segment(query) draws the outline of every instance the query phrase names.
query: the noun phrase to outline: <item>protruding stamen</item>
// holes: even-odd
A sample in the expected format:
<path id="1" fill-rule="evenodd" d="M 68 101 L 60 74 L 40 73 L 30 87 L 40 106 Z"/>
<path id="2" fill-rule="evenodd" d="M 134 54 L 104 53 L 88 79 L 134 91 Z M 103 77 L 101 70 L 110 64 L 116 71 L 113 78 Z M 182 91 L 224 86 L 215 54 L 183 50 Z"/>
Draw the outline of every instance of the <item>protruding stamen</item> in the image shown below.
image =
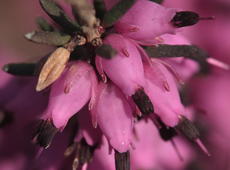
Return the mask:
<path id="1" fill-rule="evenodd" d="M 200 134 L 198 130 L 192 122 L 185 117 L 184 116 L 180 116 L 180 122 L 176 127 L 180 133 L 190 140 L 196 143 L 201 149 L 205 153 L 209 156 L 210 156 L 210 154 L 206 148 L 200 140 L 200 138 L 199 140 Z"/>
<path id="2" fill-rule="evenodd" d="M 54 126 L 52 122 L 48 120 L 41 120 L 41 122 L 38 127 L 34 137 L 33 140 L 36 143 L 42 147 L 46 149 L 49 147 L 54 137 L 58 131 L 58 129 Z"/>
<path id="3" fill-rule="evenodd" d="M 179 149 L 176 144 L 174 140 L 172 139 L 171 138 L 171 143 L 173 147 L 174 148 L 177 155 L 180 160 L 180 161 L 184 161 L 183 157 L 180 152 Z"/>
<path id="4" fill-rule="evenodd" d="M 194 140 L 199 138 L 200 136 L 200 134 L 198 130 L 192 122 L 185 117 L 183 116 L 178 117 L 180 118 L 180 122 L 179 123 L 176 127 L 177 130 L 186 137 L 192 141 L 194 141 Z"/>
<path id="5" fill-rule="evenodd" d="M 65 156 L 69 156 L 70 155 L 74 152 L 75 152 L 75 156 L 72 165 L 72 170 L 77 170 L 80 166 L 83 170 L 86 166 L 87 167 L 88 162 L 92 159 L 94 151 L 96 147 L 97 146 L 92 146 L 88 145 L 84 139 L 83 139 L 79 142 L 75 143 L 66 149 L 65 154 Z"/>
<path id="6" fill-rule="evenodd" d="M 129 151 L 122 153 L 117 152 L 119 151 L 115 151 L 115 162 L 116 170 L 130 170 L 130 155 Z"/>
<path id="7" fill-rule="evenodd" d="M 214 20 L 215 18 L 215 16 L 211 16 L 207 17 L 199 17 L 199 20 Z"/>
<path id="8" fill-rule="evenodd" d="M 136 94 L 132 95 L 132 98 L 137 106 L 138 106 L 139 110 L 143 113 L 141 114 L 147 115 L 151 113 L 154 113 L 154 110 L 153 105 L 150 99 L 144 91 L 143 89 L 139 89 L 134 93 Z"/>
<path id="9" fill-rule="evenodd" d="M 195 142 L 200 148 L 207 156 L 211 156 L 211 154 L 209 152 L 200 139 L 195 139 Z"/>
<path id="10" fill-rule="evenodd" d="M 212 65 L 223 69 L 228 70 L 230 69 L 230 66 L 227 64 L 216 59 L 209 57 L 211 58 L 207 58 L 206 61 L 210 64 Z"/>

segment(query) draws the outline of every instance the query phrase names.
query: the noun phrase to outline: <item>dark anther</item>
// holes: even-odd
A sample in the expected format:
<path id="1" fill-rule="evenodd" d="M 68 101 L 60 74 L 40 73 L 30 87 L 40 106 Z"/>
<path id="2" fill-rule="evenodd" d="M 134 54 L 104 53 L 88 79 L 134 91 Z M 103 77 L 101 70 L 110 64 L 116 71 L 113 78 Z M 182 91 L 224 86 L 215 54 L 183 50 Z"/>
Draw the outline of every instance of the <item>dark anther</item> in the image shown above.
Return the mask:
<path id="1" fill-rule="evenodd" d="M 0 110 L 0 128 L 2 128 L 9 124 L 13 121 L 13 117 L 11 112 L 5 111 Z"/>
<path id="2" fill-rule="evenodd" d="M 35 74 L 36 64 L 34 63 L 12 63 L 4 65 L 2 69 L 6 72 L 13 75 L 20 76 L 33 76 Z"/>
<path id="3" fill-rule="evenodd" d="M 179 123 L 176 127 L 177 130 L 183 135 L 191 141 L 197 144 L 202 151 L 208 156 L 210 156 L 211 155 L 205 146 L 199 138 L 200 138 L 200 134 L 198 130 L 192 122 L 185 117 L 183 116 L 180 117 L 180 121 Z"/>
<path id="4" fill-rule="evenodd" d="M 41 121 L 38 126 L 35 133 L 33 140 L 40 146 L 45 148 L 46 150 L 49 147 L 54 137 L 58 131 L 58 129 L 54 126 L 52 122 L 48 120 L 41 120 Z"/>
<path id="5" fill-rule="evenodd" d="M 171 139 L 177 135 L 176 129 L 172 127 L 170 127 L 164 124 L 158 116 L 157 115 L 153 121 L 154 123 L 157 127 L 160 135 L 163 140 L 166 141 L 173 140 Z"/>
<path id="6" fill-rule="evenodd" d="M 177 133 L 175 129 L 171 127 L 169 127 L 165 125 L 163 126 L 159 129 L 159 131 L 160 135 L 163 140 L 168 141 L 172 139 L 173 137 L 177 135 Z"/>
<path id="7" fill-rule="evenodd" d="M 132 95 L 132 98 L 142 113 L 142 114 L 147 115 L 151 113 L 154 113 L 154 110 L 153 105 L 151 101 L 147 95 L 144 91 L 143 89 L 139 89 L 134 93 L 136 94 Z"/>
<path id="8" fill-rule="evenodd" d="M 72 168 L 73 170 L 77 170 L 78 168 L 83 166 L 85 164 L 91 161 L 91 160 L 93 156 L 93 154 L 96 148 L 96 146 L 92 146 L 88 145 L 84 139 L 82 139 L 78 144 L 77 142 L 75 147 L 76 149 L 75 157 L 73 161 Z"/>
<path id="9" fill-rule="evenodd" d="M 122 153 L 117 152 L 119 151 L 115 151 L 115 162 L 116 170 L 130 170 L 130 155 L 129 151 Z"/>
<path id="10" fill-rule="evenodd" d="M 174 26 L 177 27 L 181 27 L 190 26 L 196 24 L 199 20 L 199 15 L 197 13 L 189 11 L 180 11 L 182 12 L 177 12 L 176 14 L 171 21 Z"/>
<path id="11" fill-rule="evenodd" d="M 199 132 L 193 123 L 185 117 L 183 116 L 181 116 L 179 124 L 176 127 L 176 129 L 183 135 L 192 141 L 194 141 L 194 140 L 199 138 L 200 137 L 200 133 Z"/>

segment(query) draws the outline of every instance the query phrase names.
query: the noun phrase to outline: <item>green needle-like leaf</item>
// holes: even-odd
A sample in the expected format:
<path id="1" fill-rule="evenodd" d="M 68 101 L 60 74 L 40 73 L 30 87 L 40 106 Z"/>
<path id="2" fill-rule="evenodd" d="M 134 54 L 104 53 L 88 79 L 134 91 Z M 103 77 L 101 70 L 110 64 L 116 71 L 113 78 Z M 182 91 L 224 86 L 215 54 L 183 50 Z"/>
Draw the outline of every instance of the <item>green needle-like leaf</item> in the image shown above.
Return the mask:
<path id="1" fill-rule="evenodd" d="M 111 26 L 127 12 L 132 6 L 135 2 L 135 0 L 122 0 L 116 4 L 113 8 L 106 13 L 103 20 L 103 24 L 105 27 L 109 27 Z"/>
<path id="2" fill-rule="evenodd" d="M 60 46 L 65 44 L 69 42 L 71 38 L 71 36 L 69 35 L 58 32 L 47 32 L 33 31 L 35 32 L 27 33 L 25 36 L 27 39 L 36 43 L 41 43 L 49 45 Z"/>

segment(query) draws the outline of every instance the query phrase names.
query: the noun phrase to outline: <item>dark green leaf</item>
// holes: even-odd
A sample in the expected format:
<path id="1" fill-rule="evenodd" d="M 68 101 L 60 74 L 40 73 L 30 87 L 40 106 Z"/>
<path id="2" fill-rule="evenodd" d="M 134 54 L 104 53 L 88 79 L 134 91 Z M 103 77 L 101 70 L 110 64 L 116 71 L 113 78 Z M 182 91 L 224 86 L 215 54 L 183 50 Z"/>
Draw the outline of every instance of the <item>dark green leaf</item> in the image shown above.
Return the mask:
<path id="1" fill-rule="evenodd" d="M 106 11 L 105 7 L 104 2 L 103 0 L 94 0 L 94 5 L 96 12 L 96 17 L 102 20 L 104 16 Z"/>
<path id="2" fill-rule="evenodd" d="M 37 17 L 36 20 L 36 22 L 39 28 L 43 31 L 47 31 L 51 32 L 55 30 L 54 29 L 43 17 Z"/>
<path id="3" fill-rule="evenodd" d="M 9 63 L 11 64 L 7 64 L 3 66 L 3 71 L 4 71 L 10 74 L 18 76 L 33 76 L 35 73 L 36 68 L 36 64 L 34 63 Z"/>
<path id="4" fill-rule="evenodd" d="M 104 44 L 103 45 L 97 48 L 96 50 L 96 54 L 106 59 L 110 59 L 117 54 L 117 51 L 110 46 L 111 45 Z"/>
<path id="5" fill-rule="evenodd" d="M 161 45 L 145 47 L 145 49 L 149 56 L 152 57 L 158 58 L 165 57 L 185 57 L 196 61 L 200 64 L 202 73 L 203 72 L 207 72 L 209 69 L 208 63 L 207 63 L 206 59 L 209 57 L 208 54 L 201 49 L 196 46 L 192 45 L 175 45 L 159 44 Z"/>
<path id="6" fill-rule="evenodd" d="M 71 38 L 71 36 L 69 35 L 58 32 L 45 32 L 33 31 L 35 32 L 27 33 L 25 36 L 27 39 L 36 43 L 41 43 L 51 45 L 60 46 L 65 44 L 69 42 Z"/>
<path id="7" fill-rule="evenodd" d="M 121 0 L 121 1 L 117 3 L 114 7 L 105 14 L 103 21 L 103 26 L 108 27 L 112 26 L 115 22 L 123 16 L 132 6 L 135 2 L 135 0 Z"/>
<path id="8" fill-rule="evenodd" d="M 40 0 L 40 3 L 45 12 L 58 24 L 66 31 L 69 32 L 80 32 L 81 30 L 80 26 L 75 22 L 73 21 L 68 17 L 60 6 L 52 0 Z"/>

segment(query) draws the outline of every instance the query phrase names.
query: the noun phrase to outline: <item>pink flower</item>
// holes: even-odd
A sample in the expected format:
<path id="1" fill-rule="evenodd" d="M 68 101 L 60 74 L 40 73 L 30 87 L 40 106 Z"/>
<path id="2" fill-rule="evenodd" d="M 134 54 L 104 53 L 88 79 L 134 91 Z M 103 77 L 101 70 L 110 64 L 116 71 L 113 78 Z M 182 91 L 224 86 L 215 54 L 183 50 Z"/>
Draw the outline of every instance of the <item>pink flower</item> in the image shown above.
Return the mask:
<path id="1" fill-rule="evenodd" d="M 100 87 L 100 91 L 98 93 L 98 100 L 93 109 L 97 118 L 97 119 L 99 126 L 103 133 L 107 138 L 111 146 L 115 149 L 120 152 L 125 152 L 129 150 L 130 146 L 132 130 L 133 118 L 132 114 L 131 109 L 128 102 L 125 97 L 119 89 L 114 85 L 110 83 L 106 84 L 101 83 L 99 89 Z"/>
<path id="2" fill-rule="evenodd" d="M 147 82 L 146 91 L 150 98 L 153 104 L 155 109 L 155 113 L 159 116 L 166 125 L 173 127 L 178 123 L 179 119 L 179 115 L 181 115 L 185 113 L 184 108 L 182 104 L 181 103 L 175 78 L 173 76 L 167 69 L 164 65 L 160 63 L 156 60 L 155 62 L 153 59 L 152 65 L 145 65 L 145 77 Z"/>
<path id="3" fill-rule="evenodd" d="M 142 62 L 141 57 L 135 45 L 130 42 L 129 40 L 118 34 L 111 34 L 105 38 L 104 43 L 111 45 L 114 49 L 116 49 L 118 53 L 111 59 L 104 59 L 98 56 L 96 58 L 98 65 L 97 67 L 99 71 L 100 72 L 104 71 L 113 82 L 122 89 L 123 93 L 124 93 L 128 96 L 129 96 L 133 95 L 136 91 L 138 89 L 144 86 L 145 82 L 144 77 L 143 65 Z"/>
<path id="4" fill-rule="evenodd" d="M 94 90 L 97 83 L 94 70 L 90 65 L 84 62 L 79 61 L 77 62 L 73 62 L 68 65 L 65 71 L 59 79 L 52 85 L 50 95 L 49 103 L 45 113 L 44 119 L 52 119 L 54 125 L 57 128 L 63 129 L 66 125 L 69 119 L 76 113 L 88 102 L 90 98 L 93 99 Z"/>
<path id="5" fill-rule="evenodd" d="M 158 42 L 157 37 L 163 34 L 168 33 L 173 33 L 175 32 L 175 28 L 170 22 L 176 14 L 176 10 L 171 8 L 165 8 L 165 7 L 153 2 L 151 2 L 148 0 L 137 0 L 137 1 L 121 19 L 115 24 L 115 27 L 116 31 L 127 37 L 131 38 L 141 43 L 142 44 L 154 44 Z"/>

